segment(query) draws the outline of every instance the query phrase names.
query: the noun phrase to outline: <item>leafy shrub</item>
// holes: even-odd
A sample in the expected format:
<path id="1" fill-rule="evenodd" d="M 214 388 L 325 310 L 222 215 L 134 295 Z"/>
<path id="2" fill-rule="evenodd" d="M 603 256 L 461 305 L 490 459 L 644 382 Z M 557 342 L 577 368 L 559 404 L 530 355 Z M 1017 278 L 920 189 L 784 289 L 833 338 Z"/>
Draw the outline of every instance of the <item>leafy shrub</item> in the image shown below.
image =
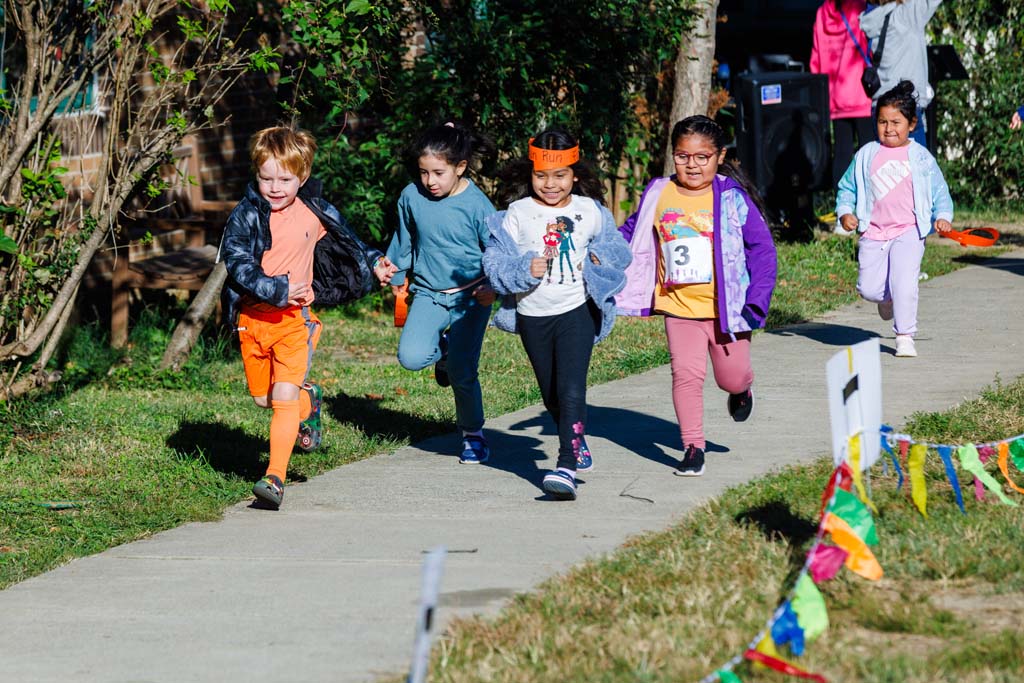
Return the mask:
<path id="1" fill-rule="evenodd" d="M 929 24 L 932 44 L 954 44 L 970 77 L 968 81 L 942 81 L 937 88 L 939 160 L 955 198 L 970 205 L 988 199 L 1021 197 L 1024 165 L 1024 130 L 1011 131 L 1008 126 L 1012 114 L 1024 101 L 1024 5 L 1018 0 L 960 0 L 943 3 Z"/>
<path id="2" fill-rule="evenodd" d="M 519 2 L 427 0 L 406 4 L 409 12 L 390 11 L 389 16 L 405 30 L 387 34 L 373 33 L 377 58 L 367 82 L 373 84 L 355 104 L 359 126 L 354 130 L 339 127 L 337 119 L 318 117 L 316 111 L 337 110 L 335 104 L 298 105 L 304 116 L 319 123 L 320 150 L 317 172 L 325 181 L 326 191 L 362 235 L 380 244 L 394 230 L 394 203 L 402 187 L 409 180 L 401 165 L 401 151 L 421 130 L 445 117 L 458 119 L 495 138 L 499 161 L 525 154 L 526 140 L 546 125 L 561 124 L 580 136 L 584 156 L 597 161 L 611 179 L 624 185 L 626 195 L 635 195 L 646 176 L 659 173 L 672 87 L 670 68 L 681 36 L 692 21 L 695 0 L 567 0 L 557 3 L 528 0 Z M 410 52 L 411 34 L 419 26 L 425 31 L 425 49 Z M 401 39 L 400 50 L 386 40 Z"/>

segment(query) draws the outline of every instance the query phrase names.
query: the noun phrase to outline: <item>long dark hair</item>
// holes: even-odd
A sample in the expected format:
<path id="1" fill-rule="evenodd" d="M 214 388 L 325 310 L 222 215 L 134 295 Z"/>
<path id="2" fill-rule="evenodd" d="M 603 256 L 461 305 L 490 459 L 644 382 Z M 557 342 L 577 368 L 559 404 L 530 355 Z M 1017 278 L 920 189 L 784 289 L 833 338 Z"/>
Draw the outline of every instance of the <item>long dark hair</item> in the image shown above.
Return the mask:
<path id="1" fill-rule="evenodd" d="M 523 198 L 533 196 L 532 184 L 533 164 L 529 158 L 523 157 L 510 162 L 497 171 L 499 203 L 504 206 Z M 570 166 L 577 179 L 573 186 L 572 193 L 588 197 L 604 203 L 604 186 L 595 167 L 589 162 L 582 158 Z M 544 149 L 557 150 L 570 149 L 578 145 L 577 140 L 562 128 L 551 128 L 539 133 L 533 140 L 534 146 Z"/>
<path id="2" fill-rule="evenodd" d="M 495 147 L 490 138 L 474 131 L 467 126 L 455 121 L 448 121 L 433 126 L 422 133 L 414 143 L 405 149 L 404 155 L 406 168 L 413 178 L 419 178 L 418 160 L 425 155 L 435 156 L 454 166 L 463 161 L 467 161 L 467 171 L 478 171 L 483 161 L 494 154 Z"/>
<path id="3" fill-rule="evenodd" d="M 673 149 L 681 139 L 688 136 L 695 135 L 705 138 L 715 149 L 717 154 L 727 147 L 728 141 L 727 135 L 722 127 L 712 119 L 703 115 L 695 115 L 684 119 L 676 123 L 671 134 Z M 718 173 L 735 180 L 752 200 L 763 217 L 768 215 L 764 204 L 754 184 L 734 161 L 727 159 L 718 166 Z"/>
<path id="4" fill-rule="evenodd" d="M 917 114 L 917 101 L 914 86 L 912 82 L 905 80 L 901 80 L 896 86 L 882 94 L 877 101 L 877 110 L 880 111 L 883 106 L 888 106 L 896 108 L 902 114 L 906 117 L 909 122 L 913 122 Z"/>

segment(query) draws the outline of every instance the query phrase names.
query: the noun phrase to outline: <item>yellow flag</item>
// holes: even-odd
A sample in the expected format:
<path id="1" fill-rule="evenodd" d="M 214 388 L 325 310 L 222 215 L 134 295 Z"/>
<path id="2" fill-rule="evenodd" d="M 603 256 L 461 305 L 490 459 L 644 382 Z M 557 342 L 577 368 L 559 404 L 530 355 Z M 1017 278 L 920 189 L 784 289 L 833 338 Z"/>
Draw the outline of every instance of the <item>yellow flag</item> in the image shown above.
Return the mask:
<path id="1" fill-rule="evenodd" d="M 911 485 L 911 493 L 913 501 L 923 516 L 927 519 L 928 515 L 926 510 L 927 494 L 924 473 L 924 465 L 927 448 L 926 444 L 915 443 L 909 448 L 908 463 Z"/>
<path id="2" fill-rule="evenodd" d="M 862 502 L 866 505 L 877 515 L 878 510 L 867 494 L 866 490 L 863 483 L 860 463 L 861 459 L 860 442 L 860 434 L 855 434 L 849 438 L 848 445 L 848 450 L 850 465 L 852 472 L 853 483 Z"/>

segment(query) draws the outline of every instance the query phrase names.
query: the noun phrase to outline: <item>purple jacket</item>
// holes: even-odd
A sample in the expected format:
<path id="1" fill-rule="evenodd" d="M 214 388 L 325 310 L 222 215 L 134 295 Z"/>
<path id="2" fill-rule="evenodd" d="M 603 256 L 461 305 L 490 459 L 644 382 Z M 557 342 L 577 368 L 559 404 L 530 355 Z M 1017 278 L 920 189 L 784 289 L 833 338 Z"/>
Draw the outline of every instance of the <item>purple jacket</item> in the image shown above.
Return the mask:
<path id="1" fill-rule="evenodd" d="M 717 315 L 720 332 L 730 335 L 753 330 L 764 326 L 776 278 L 776 251 L 769 228 L 754 203 L 735 180 L 719 174 L 713 180 L 714 222 L 713 251 L 716 289 Z M 655 213 L 658 199 L 664 186 L 673 180 L 670 176 L 651 180 L 643 192 L 638 209 L 619 229 L 630 245 L 634 258 L 626 270 L 627 286 L 616 297 L 617 312 L 623 315 L 650 316 L 656 286 L 659 246 L 655 228 Z"/>

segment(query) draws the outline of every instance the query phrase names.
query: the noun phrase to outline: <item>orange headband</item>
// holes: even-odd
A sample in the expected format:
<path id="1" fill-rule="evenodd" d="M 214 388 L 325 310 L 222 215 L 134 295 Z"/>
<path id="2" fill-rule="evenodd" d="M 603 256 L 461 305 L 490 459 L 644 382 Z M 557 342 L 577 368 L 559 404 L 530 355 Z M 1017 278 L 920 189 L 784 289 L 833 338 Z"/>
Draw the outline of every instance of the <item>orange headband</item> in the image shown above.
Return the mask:
<path id="1" fill-rule="evenodd" d="M 534 170 L 548 170 L 559 168 L 569 167 L 578 161 L 580 157 L 578 145 L 568 149 L 560 150 L 552 150 L 540 148 L 533 145 L 534 138 L 529 139 L 529 158 L 533 163 Z"/>

